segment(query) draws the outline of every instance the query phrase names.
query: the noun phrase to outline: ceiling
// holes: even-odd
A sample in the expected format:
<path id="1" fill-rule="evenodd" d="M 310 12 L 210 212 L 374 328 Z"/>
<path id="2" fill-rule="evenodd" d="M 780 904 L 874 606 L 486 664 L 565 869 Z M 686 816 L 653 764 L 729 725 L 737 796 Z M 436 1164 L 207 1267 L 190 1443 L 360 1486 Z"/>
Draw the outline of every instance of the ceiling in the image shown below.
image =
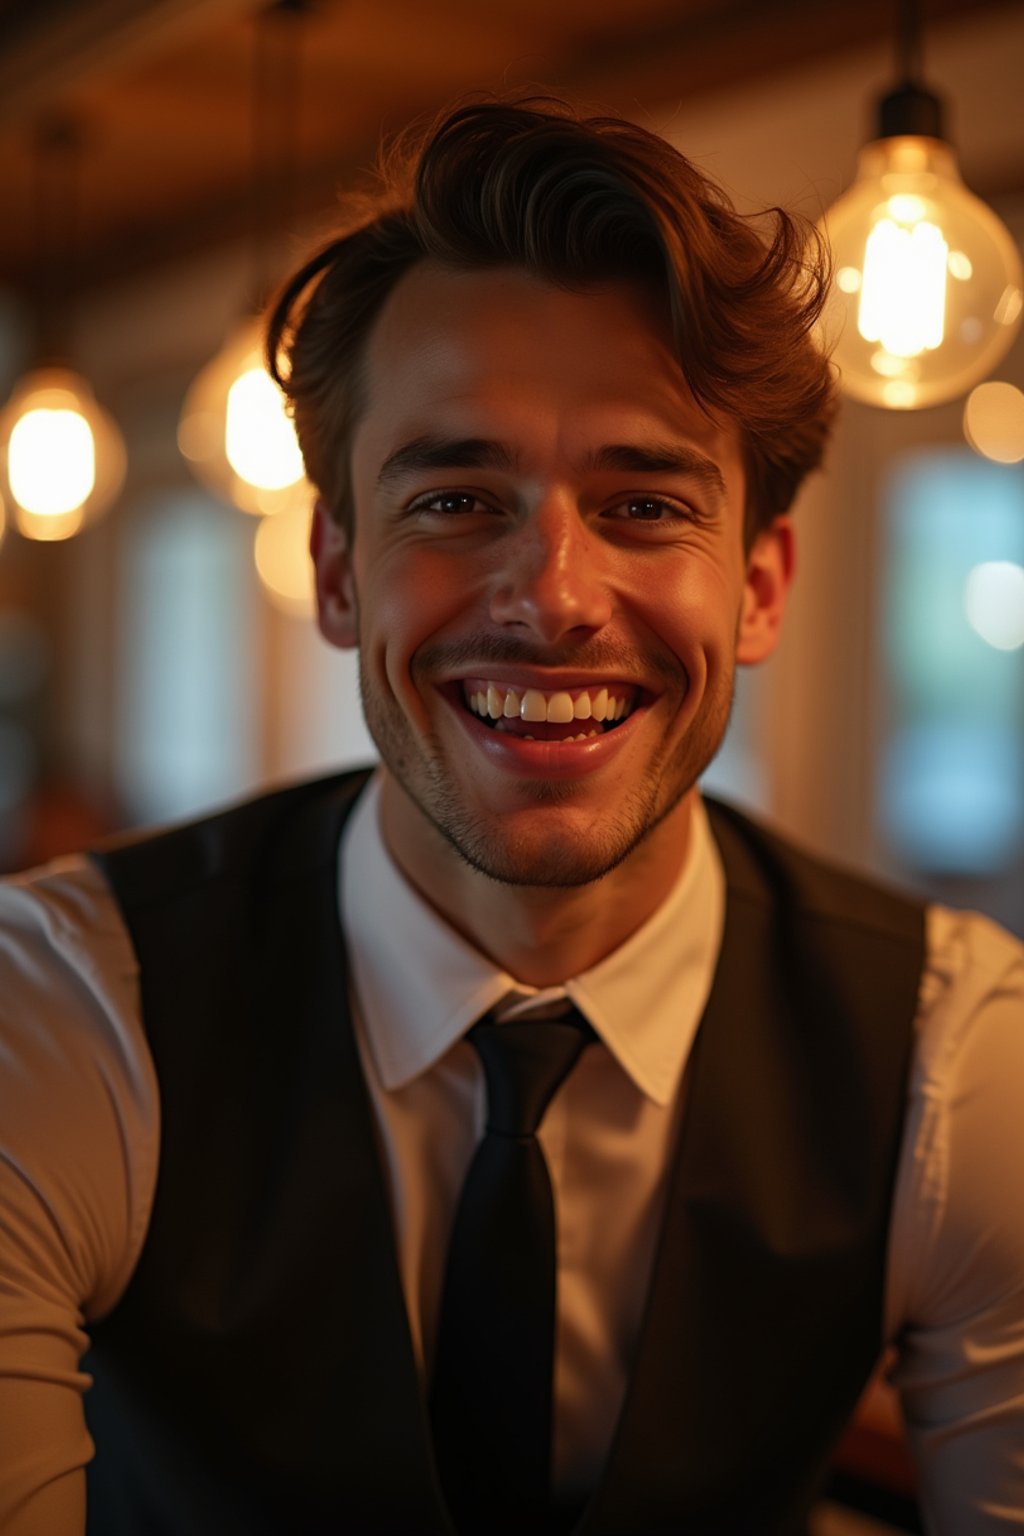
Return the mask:
<path id="1" fill-rule="evenodd" d="M 249 0 L 0 0 L 0 283 L 19 290 L 36 289 L 56 233 L 64 244 L 63 278 L 73 290 L 96 289 L 194 250 L 321 208 L 339 182 L 372 160 L 379 136 L 469 90 L 510 88 L 558 90 L 630 116 L 672 100 L 685 102 L 886 38 L 893 32 L 894 0 L 525 0 L 295 0 L 295 14 Z M 927 20 L 1017 9 L 1009 0 L 926 0 Z"/>

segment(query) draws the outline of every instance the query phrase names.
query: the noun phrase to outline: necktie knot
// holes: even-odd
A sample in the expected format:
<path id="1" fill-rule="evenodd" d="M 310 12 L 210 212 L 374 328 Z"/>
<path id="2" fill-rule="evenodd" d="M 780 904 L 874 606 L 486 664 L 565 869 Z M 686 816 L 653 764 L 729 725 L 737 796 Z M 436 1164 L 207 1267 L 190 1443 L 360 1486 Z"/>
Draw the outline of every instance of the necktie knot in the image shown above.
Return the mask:
<path id="1" fill-rule="evenodd" d="M 488 1109 L 487 1132 L 506 1137 L 534 1136 L 555 1093 L 571 1071 L 593 1032 L 576 1010 L 566 1016 L 547 1020 L 526 1019 L 500 1024 L 487 1019 L 475 1026 L 468 1037 L 480 1056 L 486 1080 Z"/>

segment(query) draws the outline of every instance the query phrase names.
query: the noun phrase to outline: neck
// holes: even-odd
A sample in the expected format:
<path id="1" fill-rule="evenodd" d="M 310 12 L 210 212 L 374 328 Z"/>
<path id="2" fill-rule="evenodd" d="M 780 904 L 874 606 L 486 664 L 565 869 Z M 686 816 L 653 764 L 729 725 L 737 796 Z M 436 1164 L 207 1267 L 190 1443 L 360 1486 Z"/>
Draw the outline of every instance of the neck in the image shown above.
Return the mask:
<path id="1" fill-rule="evenodd" d="M 622 863 L 598 881 L 575 887 L 557 888 L 501 884 L 468 865 L 386 774 L 381 803 L 382 830 L 390 855 L 419 894 L 456 930 L 497 965 L 524 984 L 537 987 L 555 986 L 593 967 L 635 933 L 667 897 L 682 868 L 690 846 L 691 820 L 697 791 L 693 788 L 657 827 Z M 410 815 L 417 819 L 417 836 L 408 836 Z"/>

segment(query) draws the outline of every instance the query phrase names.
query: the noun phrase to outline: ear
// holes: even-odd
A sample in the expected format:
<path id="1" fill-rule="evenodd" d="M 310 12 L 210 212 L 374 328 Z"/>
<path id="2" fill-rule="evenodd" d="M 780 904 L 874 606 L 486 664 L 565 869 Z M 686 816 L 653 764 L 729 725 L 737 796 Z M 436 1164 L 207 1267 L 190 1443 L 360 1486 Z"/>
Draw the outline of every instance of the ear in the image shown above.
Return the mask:
<path id="1" fill-rule="evenodd" d="M 317 499 L 314 509 L 310 535 L 310 551 L 314 566 L 319 628 L 324 637 L 333 645 L 345 649 L 354 648 L 358 643 L 357 608 L 348 537 L 322 499 Z"/>
<path id="2" fill-rule="evenodd" d="M 736 661 L 748 665 L 759 663 L 772 654 L 778 642 L 786 600 L 795 570 L 795 540 L 791 517 L 776 518 L 769 527 L 757 536 L 748 555 L 741 612 L 738 627 Z"/>

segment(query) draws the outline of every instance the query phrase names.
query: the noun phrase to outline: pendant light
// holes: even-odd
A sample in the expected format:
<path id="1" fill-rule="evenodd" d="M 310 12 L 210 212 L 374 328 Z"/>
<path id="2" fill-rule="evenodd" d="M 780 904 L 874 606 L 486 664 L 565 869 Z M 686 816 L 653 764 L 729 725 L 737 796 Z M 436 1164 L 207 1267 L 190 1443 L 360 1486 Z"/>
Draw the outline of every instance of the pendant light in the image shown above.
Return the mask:
<path id="1" fill-rule="evenodd" d="M 833 253 L 834 278 L 824 326 L 846 395 L 888 409 L 911 409 L 941 404 L 962 395 L 993 369 L 1012 343 L 1022 314 L 1022 263 L 1012 236 L 993 211 L 962 184 L 953 149 L 945 137 L 943 102 L 921 83 L 920 30 L 916 0 L 899 0 L 898 83 L 877 105 L 877 136 L 861 150 L 855 184 L 829 209 L 822 222 Z"/>
<path id="2" fill-rule="evenodd" d="M 71 262 L 72 233 L 76 208 L 79 137 L 68 123 L 59 122 L 42 129 L 37 142 L 36 233 L 36 268 L 43 276 L 38 308 L 40 362 L 17 382 L 0 416 L 0 459 L 3 469 L 2 484 L 14 524 L 25 537 L 50 542 L 69 538 L 108 509 L 122 486 L 125 470 L 125 454 L 122 436 L 110 415 L 99 405 L 88 382 L 68 365 L 63 352 L 67 327 L 65 285 Z"/>
<path id="3" fill-rule="evenodd" d="M 286 223 L 285 197 L 293 181 L 299 89 L 300 18 L 306 9 L 305 0 L 278 0 L 258 18 L 255 36 L 253 106 L 253 204 L 264 211 L 253 240 L 256 300 L 214 358 L 201 370 L 186 394 L 177 430 L 179 448 L 200 480 L 220 499 L 250 514 L 265 515 L 286 511 L 298 505 L 311 506 L 313 498 L 283 394 L 266 371 L 263 360 L 263 327 L 260 310 L 268 285 L 266 249 L 272 232 L 269 222 Z"/>
<path id="4" fill-rule="evenodd" d="M 283 394 L 267 372 L 263 362 L 262 321 L 258 316 L 246 318 L 211 361 L 198 374 L 185 397 L 178 428 L 178 446 L 199 479 L 220 499 L 249 514 L 268 515 L 287 510 L 305 491 L 312 501 L 293 425 L 286 412 Z"/>

